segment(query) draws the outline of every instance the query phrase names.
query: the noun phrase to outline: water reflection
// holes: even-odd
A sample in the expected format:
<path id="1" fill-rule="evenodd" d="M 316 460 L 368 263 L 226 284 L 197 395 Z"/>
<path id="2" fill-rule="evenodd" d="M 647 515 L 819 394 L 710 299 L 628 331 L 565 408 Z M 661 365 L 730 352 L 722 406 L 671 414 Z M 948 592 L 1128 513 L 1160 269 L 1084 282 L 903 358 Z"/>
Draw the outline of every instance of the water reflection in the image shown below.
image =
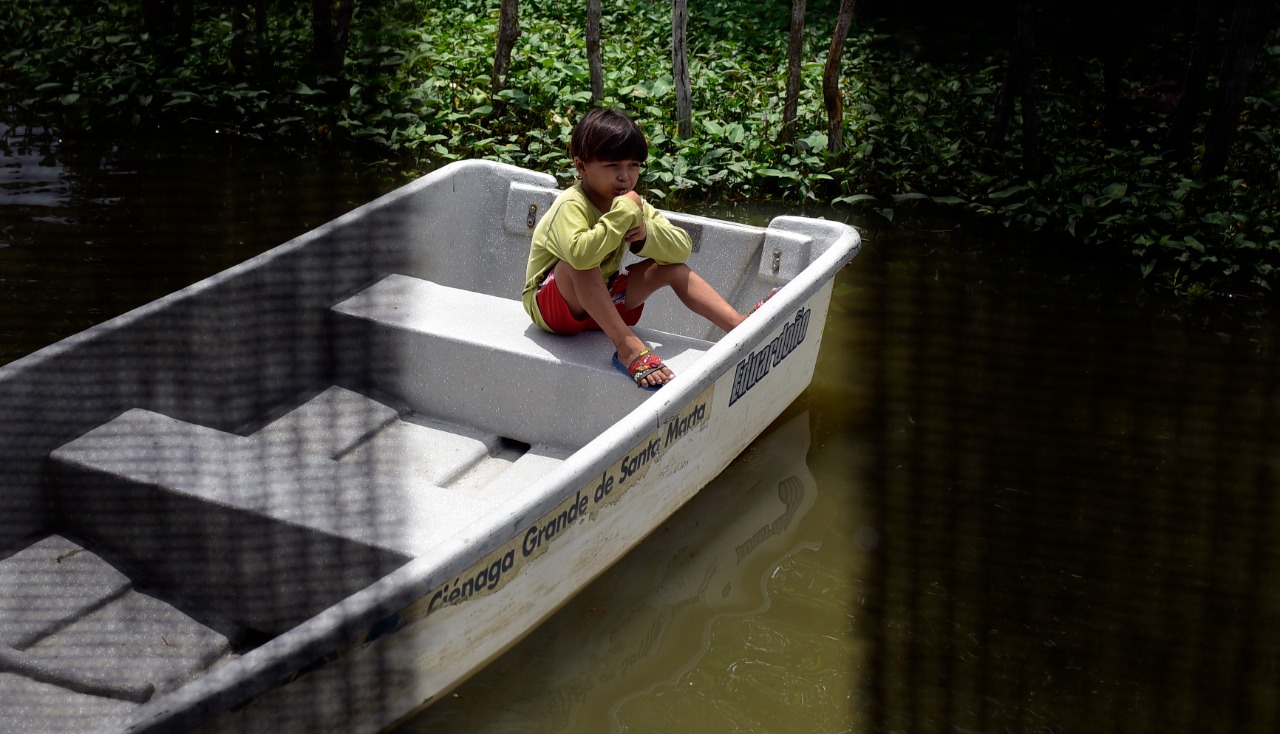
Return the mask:
<path id="1" fill-rule="evenodd" d="M 44 207 L 51 208 L 66 204 L 70 196 L 71 186 L 63 178 L 62 167 L 53 154 L 51 142 L 35 143 L 46 136 L 45 131 L 11 127 L 0 122 L 0 152 L 4 153 L 3 163 L 0 167 L 0 206 Z M 0 248 L 8 247 L 10 243 L 0 238 Z"/>
<path id="2" fill-rule="evenodd" d="M 870 652 L 861 703 L 875 731 L 1088 731 L 1268 731 L 1276 725 L 1279 644 L 1271 621 L 1280 610 L 1280 519 L 1275 445 L 1280 404 L 1275 357 L 1253 351 L 1246 340 L 1222 340 L 1117 303 L 1078 308 L 1043 276 L 995 271 L 986 263 L 895 259 L 897 264 L 880 262 L 851 305 L 846 347 L 864 414 L 852 429 L 873 447 L 858 468 L 859 483 L 870 490 L 857 498 L 882 538 L 862 590 L 872 602 L 857 624 Z"/>
<path id="3" fill-rule="evenodd" d="M 697 726 L 720 730 L 729 722 L 758 722 L 756 730 L 785 731 L 788 704 L 804 705 L 841 721 L 854 684 L 844 646 L 832 645 L 828 634 L 843 635 L 848 631 L 847 577 L 815 560 L 827 534 L 841 534 L 831 521 L 838 516 L 819 490 L 807 465 L 810 442 L 809 412 L 801 409 L 784 416 L 685 508 L 542 627 L 453 696 L 427 711 L 400 732 L 497 731 L 650 731 L 691 730 Z"/>
<path id="4" fill-rule="evenodd" d="M 303 157 L 276 149 L 257 149 L 243 143 L 178 140 L 146 140 L 117 145 L 64 144 L 40 130 L 0 125 L 0 322 L 0 364 L 190 284 L 285 241 L 383 193 L 394 185 L 346 160 L 330 157 Z"/>

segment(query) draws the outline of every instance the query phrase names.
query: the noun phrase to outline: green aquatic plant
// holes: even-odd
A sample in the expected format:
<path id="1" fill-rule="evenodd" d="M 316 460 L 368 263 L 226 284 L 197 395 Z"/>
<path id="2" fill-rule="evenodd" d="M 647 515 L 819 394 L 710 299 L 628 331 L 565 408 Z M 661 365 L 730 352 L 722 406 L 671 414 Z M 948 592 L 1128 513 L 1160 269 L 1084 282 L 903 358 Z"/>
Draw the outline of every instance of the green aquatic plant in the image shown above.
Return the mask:
<path id="1" fill-rule="evenodd" d="M 1178 292 L 1172 273 L 1219 292 L 1266 293 L 1274 288 L 1280 249 L 1274 218 L 1280 196 L 1280 143 L 1271 127 L 1280 101 L 1280 45 L 1264 48 L 1244 107 L 1227 175 L 1207 178 L 1164 145 L 1171 118 L 1155 114 L 1133 119 L 1125 139 L 1104 140 L 1099 94 L 1105 82 L 1100 64 L 1081 58 L 1067 75 L 1041 57 L 1035 98 L 1040 158 L 1034 172 L 1025 167 L 1020 144 L 986 140 L 1006 62 L 1003 46 L 987 37 L 954 38 L 949 52 L 923 56 L 909 33 L 878 31 L 875 22 L 856 26 L 843 56 L 844 150 L 829 154 L 821 85 L 835 2 L 811 1 L 792 142 L 781 142 L 789 9 L 763 0 L 706 0 L 690 10 L 689 57 L 693 94 L 693 134 L 679 136 L 669 47 L 670 9 L 665 3 L 609 0 L 602 7 L 603 104 L 626 109 L 641 122 L 653 146 L 643 181 L 648 196 L 666 207 L 710 199 L 815 202 L 871 215 L 894 227 L 932 216 L 962 217 L 973 227 L 989 226 L 1112 253 L 1117 267 L 1130 268 L 1139 287 Z M 498 30 L 498 2 L 401 0 L 356 9 L 343 65 L 337 72 L 313 62 L 314 32 L 307 6 L 272 6 L 262 29 L 226 5 L 197 1 L 188 45 L 145 33 L 140 1 L 112 0 L 101 13 L 66 4 L 16 0 L 0 22 L 9 49 L 0 54 L 0 91 L 9 117 L 41 121 L 66 137 L 192 130 L 272 140 L 301 149 L 342 148 L 413 171 L 461 158 L 482 157 L 572 177 L 566 149 L 573 123 L 591 104 L 583 6 L 530 0 L 520 3 L 520 34 L 503 87 L 493 94 L 492 65 Z M 1184 47 L 1185 34 L 1171 33 L 1133 58 L 1126 85 L 1160 72 L 1154 61 Z"/>

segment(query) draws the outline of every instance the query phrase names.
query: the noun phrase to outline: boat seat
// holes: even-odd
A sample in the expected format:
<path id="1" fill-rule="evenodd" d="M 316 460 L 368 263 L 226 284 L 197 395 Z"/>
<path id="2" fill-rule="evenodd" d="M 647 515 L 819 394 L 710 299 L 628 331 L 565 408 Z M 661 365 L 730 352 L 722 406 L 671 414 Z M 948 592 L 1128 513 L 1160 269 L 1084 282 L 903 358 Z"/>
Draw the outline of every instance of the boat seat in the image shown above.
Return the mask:
<path id="1" fill-rule="evenodd" d="M 44 537 L 0 561 L 0 691 L 0 717 L 5 731 L 26 732 L 98 731 L 107 720 L 123 714 L 156 695 L 174 690 L 209 668 L 234 657 L 230 637 L 163 600 L 135 589 L 130 579 L 91 550 L 55 533 Z"/>
<path id="2" fill-rule="evenodd" d="M 146 571 L 144 575 L 172 594 L 266 633 L 281 633 L 407 562 L 408 556 L 377 542 L 377 523 L 354 523 L 343 514 L 354 506 L 367 513 L 383 510 L 386 505 L 355 496 L 367 483 L 358 470 L 310 453 L 271 451 L 271 444 L 178 420 L 146 410 L 132 409 L 50 453 L 50 469 L 60 520 L 77 534 Z"/>
<path id="3" fill-rule="evenodd" d="M 653 393 L 638 389 L 610 363 L 614 348 L 602 332 L 588 332 L 569 338 L 546 333 L 532 324 L 519 301 L 455 288 L 395 273 L 333 307 L 337 382 L 361 390 L 372 388 L 404 400 L 415 413 L 466 424 L 530 444 L 547 444 L 575 448 L 585 445 Z M 678 375 L 711 347 L 711 342 L 640 327 L 634 329 Z"/>
<path id="4" fill-rule="evenodd" d="M 506 498 L 504 487 L 524 486 L 560 463 L 564 454 L 550 447 L 509 447 L 494 435 L 481 434 L 468 428 L 421 422 L 369 397 L 334 386 L 245 437 L 134 408 L 55 450 L 50 456 L 52 484 L 62 521 L 77 534 L 147 570 L 147 575 L 175 593 L 251 628 L 274 633 L 288 628 L 383 576 L 465 526 Z"/>

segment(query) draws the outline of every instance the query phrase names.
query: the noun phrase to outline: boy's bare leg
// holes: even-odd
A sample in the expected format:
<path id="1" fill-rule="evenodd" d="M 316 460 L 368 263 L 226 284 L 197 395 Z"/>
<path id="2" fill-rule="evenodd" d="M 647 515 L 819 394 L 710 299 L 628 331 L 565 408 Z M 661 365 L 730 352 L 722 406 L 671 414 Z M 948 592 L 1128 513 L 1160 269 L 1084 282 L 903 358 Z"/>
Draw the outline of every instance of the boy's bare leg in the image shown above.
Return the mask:
<path id="1" fill-rule="evenodd" d="M 620 360 L 628 365 L 637 358 L 646 346 L 625 323 L 617 310 L 609 293 L 600 269 L 577 270 L 562 261 L 555 266 L 556 282 L 561 294 L 575 317 L 591 316 L 602 329 L 614 345 Z M 671 380 L 675 374 L 665 368 L 648 376 L 644 381 L 647 386 L 661 385 Z M 628 295 L 628 305 L 632 302 Z"/>
<path id="2" fill-rule="evenodd" d="M 643 303 L 660 288 L 666 286 L 671 287 L 681 301 L 692 311 L 726 332 L 740 324 L 747 317 L 735 309 L 704 279 L 685 264 L 661 265 L 652 260 L 645 260 L 631 266 L 628 270 L 627 307 L 633 308 Z"/>

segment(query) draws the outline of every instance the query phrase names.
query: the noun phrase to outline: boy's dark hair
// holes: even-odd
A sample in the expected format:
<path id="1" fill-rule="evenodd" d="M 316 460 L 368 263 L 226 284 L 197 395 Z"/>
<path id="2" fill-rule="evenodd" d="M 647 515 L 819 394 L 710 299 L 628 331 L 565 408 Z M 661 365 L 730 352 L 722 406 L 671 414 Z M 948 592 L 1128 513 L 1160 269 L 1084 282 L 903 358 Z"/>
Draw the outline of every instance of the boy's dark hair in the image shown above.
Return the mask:
<path id="1" fill-rule="evenodd" d="M 625 114 L 617 110 L 596 108 L 589 111 L 575 127 L 572 133 L 570 147 L 570 156 L 580 158 L 583 162 L 633 160 L 643 163 L 647 160 L 648 144 L 643 133 L 635 122 Z"/>

